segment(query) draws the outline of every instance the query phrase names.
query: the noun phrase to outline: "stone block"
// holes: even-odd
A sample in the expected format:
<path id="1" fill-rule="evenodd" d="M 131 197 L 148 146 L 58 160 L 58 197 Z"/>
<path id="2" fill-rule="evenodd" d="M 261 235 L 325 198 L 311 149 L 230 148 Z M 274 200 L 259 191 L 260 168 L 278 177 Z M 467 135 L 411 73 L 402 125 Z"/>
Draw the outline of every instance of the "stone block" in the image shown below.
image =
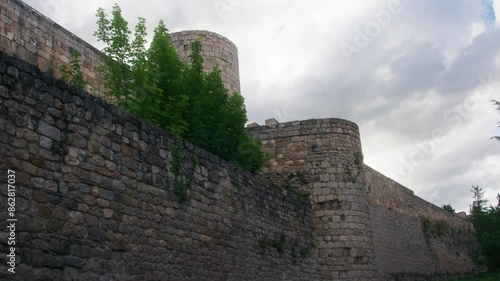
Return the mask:
<path id="1" fill-rule="evenodd" d="M 47 122 L 40 121 L 38 124 L 37 132 L 51 139 L 56 141 L 60 141 L 61 139 L 61 135 L 60 130 L 46 123 Z"/>

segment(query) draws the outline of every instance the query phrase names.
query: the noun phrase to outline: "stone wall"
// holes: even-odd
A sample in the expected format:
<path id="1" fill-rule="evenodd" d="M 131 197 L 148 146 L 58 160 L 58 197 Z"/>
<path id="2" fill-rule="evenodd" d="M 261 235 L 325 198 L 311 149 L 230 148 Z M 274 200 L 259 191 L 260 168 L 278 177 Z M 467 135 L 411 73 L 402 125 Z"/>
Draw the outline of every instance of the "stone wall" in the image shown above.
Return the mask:
<path id="1" fill-rule="evenodd" d="M 365 165 L 366 184 L 369 191 L 370 214 L 373 226 L 375 253 L 380 280 L 400 280 L 404 278 L 412 280 L 425 279 L 426 277 L 456 275 L 470 272 L 474 269 L 474 265 L 470 257 L 476 247 L 476 242 L 472 225 L 470 221 L 448 212 L 414 195 L 412 191 Z"/>
<path id="2" fill-rule="evenodd" d="M 223 82 L 230 93 L 235 91 L 240 93 L 240 81 L 239 74 L 238 53 L 236 45 L 225 37 L 213 32 L 197 30 L 192 30 L 188 31 L 183 31 L 169 34 L 172 43 L 184 61 L 189 61 L 189 56 L 191 53 L 191 45 L 195 40 L 199 39 L 202 44 L 202 50 L 205 63 L 204 67 L 205 71 L 212 71 L 215 66 L 219 65 Z"/>
<path id="3" fill-rule="evenodd" d="M 254 126 L 247 129 L 249 133 L 262 140 L 264 149 L 271 155 L 263 170 L 263 175 L 280 185 L 298 189 L 309 195 L 314 210 L 314 226 L 316 230 L 318 243 L 318 259 L 323 280 L 377 280 L 372 235 L 372 226 L 369 215 L 367 191 L 364 182 L 363 161 L 358 126 L 344 119 L 326 119 L 299 121 L 276 124 L 270 123 L 266 126 Z"/>
<path id="4" fill-rule="evenodd" d="M 0 280 L 177 280 L 321 280 L 316 256 L 318 247 L 323 250 L 327 241 L 316 243 L 312 209 L 308 201 L 298 194 L 280 188 L 187 143 L 183 143 L 179 154 L 175 152 L 174 138 L 169 134 L 134 118 L 117 108 L 85 92 L 70 88 L 25 62 L 0 52 L 0 221 L 5 225 L 7 217 L 7 169 L 15 171 L 16 226 L 15 235 L 16 274 L 8 273 L 7 256 L 11 246 L 6 243 L 9 234 L 4 226 L 0 233 Z M 175 191 L 184 189 L 181 183 L 187 183 L 187 201 L 181 202 Z M 182 172 L 176 176 L 171 164 L 173 160 L 181 160 Z M 341 239 L 327 243 L 348 243 Z"/>
<path id="5" fill-rule="evenodd" d="M 318 255 L 322 277 L 326 280 L 338 280 L 346 277 L 350 280 L 366 280 L 357 278 L 366 274 L 367 279 L 373 276 L 371 269 L 376 267 L 377 273 L 376 280 L 424 280 L 458 275 L 471 272 L 475 267 L 471 259 L 476 243 L 473 227 L 470 221 L 457 215 L 450 214 L 442 209 L 414 195 L 413 191 L 393 181 L 364 164 L 358 129 L 355 123 L 338 119 L 320 119 L 282 123 L 272 120 L 266 121 L 266 126 L 250 125 L 247 130 L 251 134 L 263 140 L 263 145 L 270 157 L 261 174 L 280 185 L 294 188 L 310 193 L 315 215 L 314 221 L 318 238 Z"/>
<path id="6" fill-rule="evenodd" d="M 95 97 L 67 86 L 43 70 L 57 75 L 59 65 L 68 63 L 72 49 L 82 52 L 84 80 L 88 83 L 87 90 L 103 91 L 101 78 L 96 69 L 102 62 L 99 51 L 19 0 L 0 0 L 0 185 L 6 186 L 7 168 L 16 172 L 16 274 L 8 276 L 6 254 L 10 251 L 5 228 L 0 233 L 0 279 L 17 280 L 356 280 L 417 280 L 468 272 L 474 267 L 469 257 L 476 244 L 471 223 L 415 196 L 413 192 L 364 165 L 358 127 L 354 123 L 339 119 L 308 120 L 284 123 L 272 122 L 265 126 L 254 126 L 247 131 L 261 140 L 270 157 L 262 173 L 271 183 L 237 168 L 187 143 L 183 144 L 180 157 L 176 156 L 173 136 L 132 117 Z M 206 30 L 171 33 L 172 42 L 184 60 L 188 60 L 190 43 L 199 38 L 202 43 L 206 70 L 211 70 L 216 63 L 221 67 L 223 80 L 230 91 L 240 91 L 237 48 L 226 38 Z M 171 162 L 183 158 L 181 177 L 174 175 Z M 0 210 L 7 209 L 7 189 L 1 187 Z M 181 202 L 178 196 L 187 184 L 187 201 Z M 0 211 L 0 221 L 7 221 L 7 211 Z"/>
<path id="7" fill-rule="evenodd" d="M 37 65 L 42 71 L 50 71 L 59 77 L 59 66 L 68 64 L 73 50 L 79 51 L 82 56 L 82 69 L 84 81 L 87 83 L 86 90 L 94 89 L 99 92 L 104 93 L 103 80 L 97 69 L 103 62 L 100 52 L 95 48 L 75 35 L 29 6 L 19 0 L 0 0 L 0 50 L 19 57 L 32 64 Z"/>
<path id="8" fill-rule="evenodd" d="M 86 84 L 85 90 L 104 94 L 103 79 L 97 69 L 104 63 L 100 51 L 20 0 L 0 0 L 0 50 L 16 56 L 36 65 L 43 71 L 51 71 L 59 78 L 59 66 L 68 64 L 73 50 L 79 51 L 82 55 L 82 66 L 83 78 Z M 234 91 L 240 92 L 240 86 L 237 48 L 230 40 L 213 32 L 199 31 L 182 31 L 171 34 L 171 40 L 182 58 L 187 61 L 190 53 L 190 46 L 193 41 L 199 38 L 202 42 L 203 54 L 205 61 L 205 70 L 211 71 L 217 63 L 220 67 L 222 74 L 222 79 L 230 93 Z"/>

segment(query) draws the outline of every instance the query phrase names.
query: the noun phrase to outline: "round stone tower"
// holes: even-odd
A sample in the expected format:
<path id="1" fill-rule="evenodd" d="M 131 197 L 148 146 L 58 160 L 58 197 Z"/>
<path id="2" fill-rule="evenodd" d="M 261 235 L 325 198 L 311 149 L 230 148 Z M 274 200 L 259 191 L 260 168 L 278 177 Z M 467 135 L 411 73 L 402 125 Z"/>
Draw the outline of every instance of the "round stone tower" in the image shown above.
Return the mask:
<path id="1" fill-rule="evenodd" d="M 185 31 L 170 33 L 170 38 L 173 45 L 178 51 L 179 55 L 183 60 L 188 61 L 191 53 L 191 43 L 198 39 L 201 41 L 202 47 L 202 52 L 205 64 L 204 65 L 205 71 L 211 71 L 215 65 L 219 65 L 223 82 L 230 93 L 235 91 L 240 92 L 239 66 L 238 63 L 238 52 L 235 44 L 228 39 L 214 32 L 197 30 L 192 30 L 188 31 Z"/>
<path id="2" fill-rule="evenodd" d="M 317 257 L 319 261 L 322 280 L 345 280 L 370 281 L 375 280 L 376 272 L 372 228 L 368 207 L 368 195 L 364 179 L 363 159 L 359 131 L 356 124 L 342 119 L 315 119 L 311 120 L 279 123 L 275 120 L 266 120 L 266 126 L 252 126 L 246 129 L 252 135 L 262 140 L 264 149 L 271 156 L 263 169 L 262 174 L 280 186 L 296 188 L 309 193 L 314 212 L 314 220 L 317 239 Z"/>

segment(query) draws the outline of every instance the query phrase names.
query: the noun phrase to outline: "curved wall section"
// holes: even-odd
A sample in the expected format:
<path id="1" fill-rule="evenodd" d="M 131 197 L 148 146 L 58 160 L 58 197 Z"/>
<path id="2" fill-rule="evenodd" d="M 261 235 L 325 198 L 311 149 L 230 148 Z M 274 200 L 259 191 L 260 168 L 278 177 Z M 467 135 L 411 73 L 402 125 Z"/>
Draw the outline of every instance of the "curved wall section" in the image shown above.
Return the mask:
<path id="1" fill-rule="evenodd" d="M 374 280 L 376 272 L 372 235 L 372 227 L 368 210 L 367 191 L 365 187 L 362 153 L 358 127 L 355 123 L 340 119 L 321 119 L 292 122 L 248 128 L 248 132 L 258 138 L 262 139 L 265 150 L 271 155 L 262 173 L 279 185 L 301 189 L 304 192 L 309 193 L 314 212 L 314 222 L 317 238 L 318 259 L 323 280 Z"/>
<path id="2" fill-rule="evenodd" d="M 235 44 L 225 37 L 213 32 L 198 30 L 191 30 L 189 31 L 183 31 L 170 34 L 171 42 L 178 51 L 181 57 L 184 61 L 188 61 L 191 53 L 191 43 L 200 38 L 202 45 L 203 57 L 205 61 L 205 71 L 210 71 L 218 64 L 222 74 L 222 79 L 230 94 L 235 91 L 240 92 L 239 66 L 238 61 L 238 52 Z"/>

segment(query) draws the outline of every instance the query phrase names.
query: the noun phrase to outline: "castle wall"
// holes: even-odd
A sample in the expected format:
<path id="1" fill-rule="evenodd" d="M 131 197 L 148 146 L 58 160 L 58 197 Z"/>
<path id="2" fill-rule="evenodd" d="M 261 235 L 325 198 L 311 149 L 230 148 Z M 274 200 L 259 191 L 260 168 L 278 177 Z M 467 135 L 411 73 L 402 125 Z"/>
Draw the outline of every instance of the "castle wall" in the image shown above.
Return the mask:
<path id="1" fill-rule="evenodd" d="M 5 224 L 0 231 L 0 280 L 124 280 L 320 280 L 312 209 L 308 201 L 296 193 L 287 191 L 184 142 L 179 154 L 174 152 L 174 138 L 169 134 L 143 122 L 85 92 L 67 88 L 64 84 L 25 62 L 0 52 L 0 220 Z M 5 241 L 11 235 L 5 227 L 7 218 L 15 218 L 15 274 L 7 272 L 10 247 Z M 7 207 L 8 198 L 7 177 L 8 169 L 15 172 L 15 201 L 15 216 L 8 216 Z M 180 182 L 187 183 L 187 201 L 181 202 L 174 191 L 184 189 Z M 177 178 L 172 167 L 173 160 L 180 160 L 182 169 Z M 318 247 L 324 250 L 323 240 Z"/>
<path id="2" fill-rule="evenodd" d="M 439 275 L 443 276 L 454 275 L 471 272 L 475 267 L 471 259 L 476 243 L 472 224 L 469 220 L 450 213 L 414 195 L 412 191 L 365 165 L 365 174 L 369 197 L 370 214 L 373 225 L 374 243 L 377 266 L 380 280 L 400 280 L 404 277 L 410 280 L 425 280 L 426 277 Z"/>
<path id="3" fill-rule="evenodd" d="M 97 69 L 104 62 L 100 54 L 100 51 L 29 6 L 18 0 L 0 0 L 0 50 L 21 58 L 30 63 L 38 66 L 41 70 L 53 72 L 57 76 L 59 76 L 59 66 L 68 64 L 71 58 L 71 51 L 76 50 L 81 53 L 83 78 L 87 85 L 85 90 L 95 89 L 97 92 L 104 93 L 103 80 Z"/>
<path id="4" fill-rule="evenodd" d="M 98 70 L 99 66 L 103 65 L 104 61 L 100 51 L 77 36 L 51 20 L 20 0 L 0 0 L 0 50 L 16 56 L 36 65 L 43 71 L 49 71 L 60 77 L 59 66 L 68 64 L 71 58 L 71 51 L 76 50 L 81 53 L 83 78 L 86 84 L 85 90 L 104 94 L 103 79 Z M 187 62 L 190 52 L 190 46 L 193 41 L 199 38 L 202 43 L 203 56 L 205 60 L 205 70 L 210 72 L 217 63 L 220 67 L 223 81 L 230 93 L 234 91 L 240 92 L 240 86 L 237 48 L 231 41 L 224 37 L 215 33 L 207 31 L 182 31 L 171 34 L 171 40 L 182 58 Z"/>
<path id="5" fill-rule="evenodd" d="M 240 170 L 212 155 L 186 144 L 182 148 L 184 182 L 193 177 L 186 202 L 180 203 L 175 193 L 175 176 L 171 168 L 173 137 L 140 121 L 88 94 L 71 89 L 26 62 L 57 75 L 59 65 L 68 63 L 72 49 L 82 52 L 84 81 L 89 85 L 85 88 L 103 92 L 102 79 L 96 68 L 103 63 L 98 50 L 19 0 L 0 0 L 0 96 L 0 171 L 5 176 L 7 168 L 16 171 L 17 240 L 18 274 L 7 276 L 6 263 L 7 244 L 0 244 L 0 279 L 27 280 L 42 276 L 50 280 L 159 280 L 416 280 L 471 271 L 473 266 L 469 257 L 476 244 L 471 223 L 465 219 L 452 215 L 414 195 L 411 191 L 363 164 L 359 132 L 355 123 L 339 119 L 308 120 L 248 128 L 248 132 L 262 139 L 264 147 L 271 157 L 261 174 L 272 180 L 273 184 Z M 198 38 L 202 41 L 205 70 L 210 71 L 216 63 L 221 67 L 223 80 L 230 91 L 240 91 L 237 47 L 225 37 L 206 31 L 185 31 L 171 34 L 171 40 L 184 60 L 188 60 L 190 44 Z M 1 188 L 0 210 L 7 210 L 7 189 Z M 0 234 L 2 241 L 9 235 L 4 228 Z M 0 212 L 0 221 L 6 221 L 7 212 Z M 4 51 L 25 61 L 7 56 Z"/>
<path id="6" fill-rule="evenodd" d="M 336 280 L 342 269 L 342 277 L 347 275 L 348 279 L 353 280 L 356 273 L 348 274 L 355 269 L 360 260 L 358 256 L 348 253 L 369 253 L 364 260 L 373 263 L 377 270 L 377 280 L 424 280 L 470 273 L 475 268 L 471 258 L 476 246 L 476 241 L 472 224 L 469 220 L 447 212 L 440 208 L 414 195 L 412 191 L 363 164 L 358 128 L 355 124 L 348 121 L 336 119 L 324 119 L 283 123 L 271 122 L 266 126 L 250 126 L 246 129 L 250 134 L 263 140 L 263 148 L 271 155 L 263 170 L 262 175 L 283 186 L 287 186 L 311 193 L 311 199 L 315 213 L 315 224 L 318 242 L 320 268 L 324 280 Z M 364 240 L 364 244 L 356 243 Z M 355 236 L 362 233 L 362 237 Z"/>
<path id="7" fill-rule="evenodd" d="M 364 182 L 363 162 L 358 128 L 356 124 L 342 119 L 321 119 L 294 122 L 247 128 L 250 134 L 262 140 L 265 151 L 271 155 L 263 170 L 262 174 L 277 184 L 301 190 L 309 196 L 314 212 L 314 226 L 317 234 L 318 256 L 322 280 L 375 280 L 376 270 L 372 234 L 372 226 L 369 215 L 367 191 Z"/>
<path id="8" fill-rule="evenodd" d="M 235 91 L 240 93 L 239 63 L 238 62 L 238 51 L 235 44 L 225 37 L 213 32 L 197 30 L 191 30 L 172 33 L 170 34 L 170 38 L 173 45 L 177 50 L 182 59 L 187 62 L 191 53 L 191 45 L 195 40 L 199 39 L 202 44 L 202 50 L 204 61 L 205 61 L 204 68 L 207 72 L 212 71 L 215 66 L 218 65 L 221 71 L 222 79 L 230 94 Z"/>

